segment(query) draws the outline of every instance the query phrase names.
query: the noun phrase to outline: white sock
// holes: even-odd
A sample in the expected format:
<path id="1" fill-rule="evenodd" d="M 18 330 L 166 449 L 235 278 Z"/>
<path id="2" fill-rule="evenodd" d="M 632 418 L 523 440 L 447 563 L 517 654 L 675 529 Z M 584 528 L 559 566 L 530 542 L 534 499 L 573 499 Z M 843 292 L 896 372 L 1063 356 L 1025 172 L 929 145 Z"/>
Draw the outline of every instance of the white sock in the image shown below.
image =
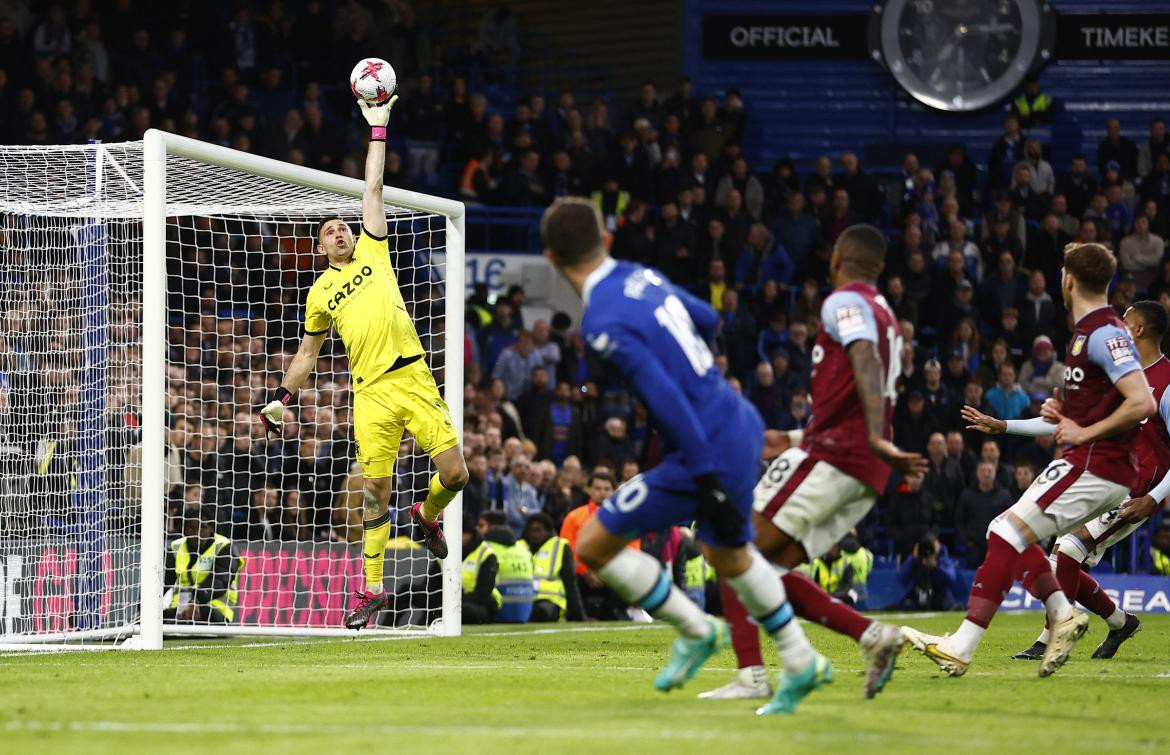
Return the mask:
<path id="1" fill-rule="evenodd" d="M 883 625 L 877 621 L 871 621 L 859 639 L 859 645 L 863 648 L 867 649 L 871 647 L 881 638 Z"/>
<path id="2" fill-rule="evenodd" d="M 766 668 L 761 665 L 754 665 L 742 668 L 738 671 L 739 681 L 743 684 L 749 686 L 759 686 L 768 682 Z"/>
<path id="3" fill-rule="evenodd" d="M 1045 601 L 1045 607 L 1050 623 L 1055 623 L 1064 620 L 1073 610 L 1072 605 L 1062 591 L 1058 590 L 1050 595 Z"/>
<path id="4" fill-rule="evenodd" d="M 372 584 L 367 582 L 366 586 L 366 592 L 371 594 L 378 595 L 384 592 L 384 584 L 380 582 Z"/>
<path id="5" fill-rule="evenodd" d="M 1049 642 L 1050 636 L 1050 631 L 1047 626 L 1042 630 L 1042 631 L 1036 641 L 1046 644 Z"/>
<path id="6" fill-rule="evenodd" d="M 1126 622 L 1126 613 L 1119 608 L 1116 608 L 1114 612 L 1106 619 L 1106 623 L 1111 630 L 1117 630 L 1123 628 Z"/>
<path id="7" fill-rule="evenodd" d="M 812 647 L 795 617 L 793 610 L 787 600 L 783 584 L 771 566 L 756 549 L 750 547 L 751 563 L 748 569 L 737 577 L 727 578 L 727 584 L 734 589 L 750 615 L 774 638 L 785 670 L 796 673 L 805 670 L 813 660 L 814 654 Z"/>
<path id="8" fill-rule="evenodd" d="M 964 619 L 957 631 L 946 640 L 948 647 L 961 659 L 970 661 L 986 629 L 968 620 Z"/>
<path id="9" fill-rule="evenodd" d="M 680 634 L 691 639 L 701 639 L 711 633 L 711 626 L 705 613 L 671 582 L 657 560 L 645 553 L 625 548 L 597 571 L 598 576 L 624 600 L 628 603 L 638 605 L 656 618 L 662 619 L 676 628 Z"/>

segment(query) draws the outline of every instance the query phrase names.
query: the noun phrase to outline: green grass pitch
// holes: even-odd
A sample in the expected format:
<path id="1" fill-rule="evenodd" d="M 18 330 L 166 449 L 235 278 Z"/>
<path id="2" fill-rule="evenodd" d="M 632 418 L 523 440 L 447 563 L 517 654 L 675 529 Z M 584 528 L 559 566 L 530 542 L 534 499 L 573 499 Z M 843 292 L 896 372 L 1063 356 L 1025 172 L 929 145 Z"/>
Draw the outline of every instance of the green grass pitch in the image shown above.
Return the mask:
<path id="1" fill-rule="evenodd" d="M 1111 662 L 1088 659 L 1106 629 L 1097 618 L 1069 664 L 1051 679 L 1037 678 L 1037 664 L 1007 659 L 1034 640 L 1039 614 L 998 616 L 966 678 L 950 679 L 908 648 L 888 688 L 874 700 L 861 700 L 861 660 L 852 641 L 807 624 L 812 641 L 833 660 L 836 682 L 810 696 L 795 716 L 756 718 L 752 701 L 700 702 L 695 693 L 726 682 L 735 663 L 730 650 L 712 660 L 684 690 L 664 695 L 651 689 L 651 678 L 665 659 L 671 632 L 660 625 L 572 625 L 470 629 L 462 638 L 361 641 L 176 640 L 160 653 L 102 652 L 0 657 L 0 751 L 8 753 L 83 752 L 331 753 L 338 752 L 450 753 L 672 753 L 919 752 L 949 755 L 960 752 L 1170 752 L 1170 649 L 1170 616 L 1146 616 L 1144 629 Z M 960 613 L 911 620 L 919 628 L 940 633 L 958 626 Z"/>

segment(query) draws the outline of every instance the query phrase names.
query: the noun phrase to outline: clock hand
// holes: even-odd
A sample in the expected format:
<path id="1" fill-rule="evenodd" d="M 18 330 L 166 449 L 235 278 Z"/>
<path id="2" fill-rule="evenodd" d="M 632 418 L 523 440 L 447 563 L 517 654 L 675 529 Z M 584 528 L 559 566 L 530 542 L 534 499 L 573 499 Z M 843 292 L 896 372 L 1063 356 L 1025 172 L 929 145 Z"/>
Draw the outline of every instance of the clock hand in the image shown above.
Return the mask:
<path id="1" fill-rule="evenodd" d="M 967 26 L 967 31 L 988 34 L 999 34 L 1012 31 L 1017 31 L 1017 27 L 1007 23 L 997 24 L 985 24 L 971 25 Z"/>

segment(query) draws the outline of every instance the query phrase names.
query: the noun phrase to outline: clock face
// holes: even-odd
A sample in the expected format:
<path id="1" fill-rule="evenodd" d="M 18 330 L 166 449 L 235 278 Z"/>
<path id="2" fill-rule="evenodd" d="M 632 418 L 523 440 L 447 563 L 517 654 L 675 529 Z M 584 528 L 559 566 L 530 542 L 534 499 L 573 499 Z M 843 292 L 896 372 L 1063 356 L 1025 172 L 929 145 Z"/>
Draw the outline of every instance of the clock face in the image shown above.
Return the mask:
<path id="1" fill-rule="evenodd" d="M 1039 0 L 891 0 L 877 9 L 880 50 L 873 51 L 882 57 L 897 81 L 918 100 L 934 108 L 953 111 L 970 111 L 990 105 L 1012 93 L 1028 74 L 1042 48 L 1042 17 L 1047 9 L 1040 6 Z"/>

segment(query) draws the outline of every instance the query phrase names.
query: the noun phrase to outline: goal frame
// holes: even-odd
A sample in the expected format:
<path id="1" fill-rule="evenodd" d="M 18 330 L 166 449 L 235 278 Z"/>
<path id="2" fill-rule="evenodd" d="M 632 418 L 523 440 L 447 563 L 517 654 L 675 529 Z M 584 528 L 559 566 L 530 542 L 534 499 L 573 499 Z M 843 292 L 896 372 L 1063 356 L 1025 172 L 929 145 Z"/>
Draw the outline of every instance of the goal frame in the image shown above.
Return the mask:
<path id="1" fill-rule="evenodd" d="M 164 439 L 167 299 L 166 286 L 167 156 L 171 155 L 361 200 L 365 182 L 232 149 L 150 128 L 143 138 L 143 169 L 142 424 L 140 614 L 136 648 L 146 650 L 162 649 L 164 630 L 163 605 L 165 521 L 164 512 Z M 465 208 L 462 202 L 391 187 L 383 187 L 383 203 L 445 217 L 445 369 L 444 394 L 455 428 L 463 427 L 463 366 L 465 262 Z M 440 636 L 458 636 L 461 629 L 462 494 L 457 495 L 444 512 L 444 530 L 450 553 L 441 566 L 442 601 L 441 617 L 431 629 Z M 198 626 L 165 626 L 166 634 L 298 636 L 353 636 L 357 630 L 318 627 Z"/>

